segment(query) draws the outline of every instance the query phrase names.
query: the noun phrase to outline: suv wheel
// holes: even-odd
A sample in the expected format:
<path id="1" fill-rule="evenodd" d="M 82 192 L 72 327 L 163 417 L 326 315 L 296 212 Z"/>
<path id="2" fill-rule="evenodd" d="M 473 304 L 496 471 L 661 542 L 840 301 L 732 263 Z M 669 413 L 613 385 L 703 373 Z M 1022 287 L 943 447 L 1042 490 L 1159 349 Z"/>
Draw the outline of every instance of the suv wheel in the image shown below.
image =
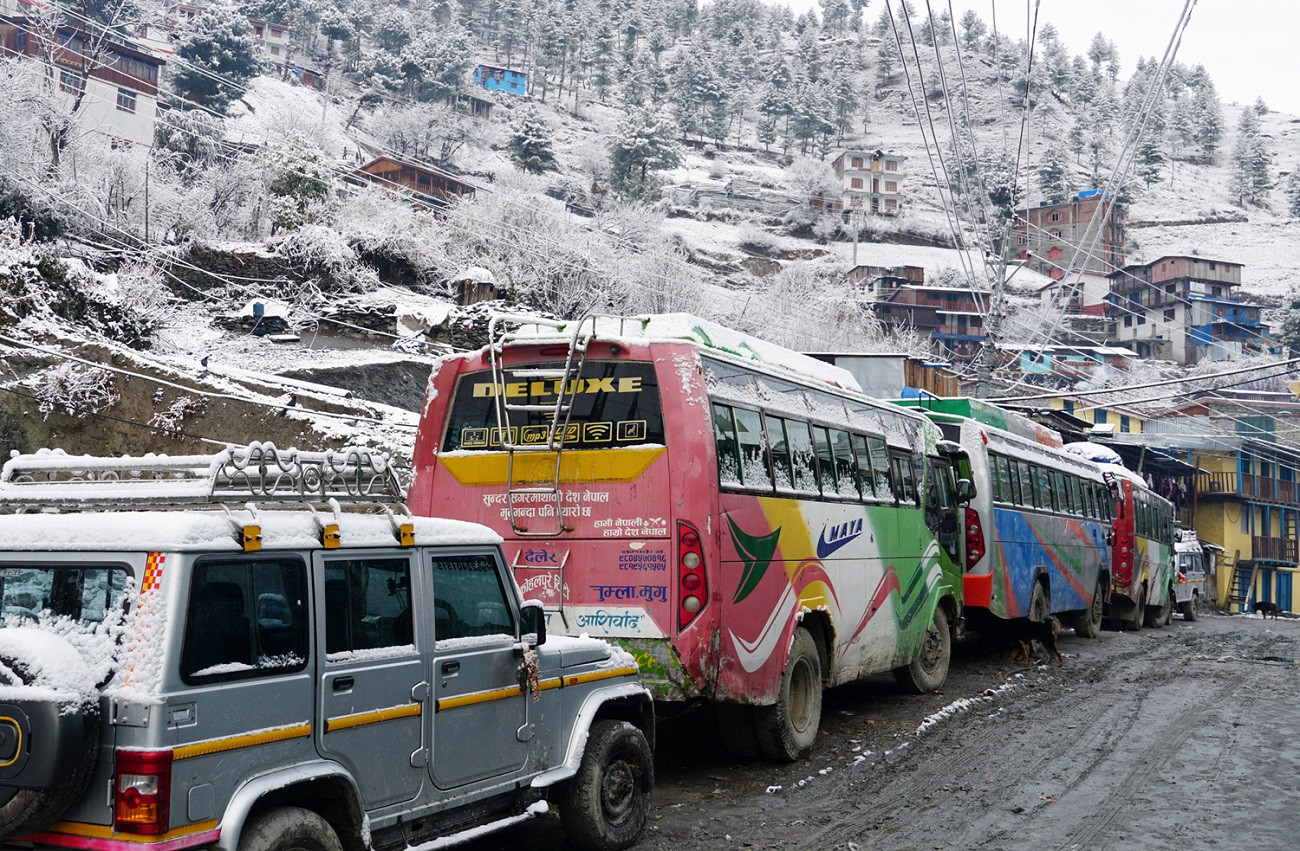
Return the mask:
<path id="1" fill-rule="evenodd" d="M 644 734 L 632 724 L 622 721 L 604 720 L 593 723 L 579 770 L 559 791 L 558 805 L 562 823 L 569 840 L 578 847 L 606 851 L 626 848 L 635 842 L 647 822 L 650 792 L 653 786 L 653 756 Z"/>
<path id="2" fill-rule="evenodd" d="M 343 851 L 341 842 L 332 826 L 316 812 L 299 807 L 284 807 L 265 812 L 247 825 L 239 839 L 238 851 Z"/>

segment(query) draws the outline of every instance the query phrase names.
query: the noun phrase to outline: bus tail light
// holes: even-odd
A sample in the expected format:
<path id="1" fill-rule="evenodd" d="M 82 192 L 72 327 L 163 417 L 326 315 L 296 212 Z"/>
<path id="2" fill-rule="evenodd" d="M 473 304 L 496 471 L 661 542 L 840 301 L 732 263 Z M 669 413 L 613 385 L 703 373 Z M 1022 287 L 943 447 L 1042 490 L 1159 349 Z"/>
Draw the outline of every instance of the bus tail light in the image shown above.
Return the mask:
<path id="1" fill-rule="evenodd" d="M 980 518 L 977 511 L 970 508 L 965 508 L 965 517 L 966 570 L 971 569 L 981 560 L 985 553 L 985 542 Z"/>
<path id="2" fill-rule="evenodd" d="M 708 599 L 708 586 L 701 540 L 697 530 L 689 524 L 680 521 L 678 525 L 679 583 L 679 627 L 683 628 L 693 621 L 704 607 Z"/>
<path id="3" fill-rule="evenodd" d="M 169 825 L 169 804 L 173 755 L 171 750 L 155 751 L 117 750 L 113 785 L 114 815 L 114 831 L 151 835 L 166 833 Z"/>

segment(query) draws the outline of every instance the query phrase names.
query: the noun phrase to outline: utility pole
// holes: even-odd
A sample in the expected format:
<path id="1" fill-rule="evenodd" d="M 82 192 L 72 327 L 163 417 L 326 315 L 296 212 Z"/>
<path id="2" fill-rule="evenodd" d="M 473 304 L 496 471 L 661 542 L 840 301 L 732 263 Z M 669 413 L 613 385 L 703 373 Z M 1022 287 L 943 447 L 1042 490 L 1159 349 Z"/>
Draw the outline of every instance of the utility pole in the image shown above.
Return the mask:
<path id="1" fill-rule="evenodd" d="M 855 210 L 850 211 L 851 224 L 853 228 L 853 251 L 852 258 L 853 268 L 856 268 L 858 264 L 858 246 L 860 225 L 859 216 L 861 211 Z"/>
<path id="2" fill-rule="evenodd" d="M 991 379 L 1001 332 L 1001 324 L 1004 318 L 1004 293 L 1012 228 L 1012 219 L 1009 215 L 1004 227 L 1000 246 L 995 245 L 998 255 L 993 266 L 989 311 L 985 327 L 985 339 L 979 355 L 975 398 L 988 398 Z"/>

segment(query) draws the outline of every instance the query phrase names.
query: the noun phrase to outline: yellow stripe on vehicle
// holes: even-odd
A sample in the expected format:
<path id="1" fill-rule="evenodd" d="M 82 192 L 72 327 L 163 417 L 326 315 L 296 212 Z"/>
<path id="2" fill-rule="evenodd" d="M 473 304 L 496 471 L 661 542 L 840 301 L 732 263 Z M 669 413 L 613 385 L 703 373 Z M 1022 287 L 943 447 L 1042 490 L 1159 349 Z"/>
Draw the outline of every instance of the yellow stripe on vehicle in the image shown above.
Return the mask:
<path id="1" fill-rule="evenodd" d="M 502 452 L 475 452 L 471 454 L 441 455 L 438 461 L 463 485 L 505 485 L 508 475 L 513 475 L 514 482 L 551 481 L 555 474 L 555 452 L 519 453 L 515 455 L 513 473 L 509 473 L 509 454 Z M 559 482 L 629 482 L 635 480 L 667 450 L 662 446 L 650 448 L 622 448 L 618 449 L 566 450 L 560 458 Z"/>
<path id="2" fill-rule="evenodd" d="M 173 751 L 173 759 L 178 760 L 299 738 L 311 737 L 311 723 L 303 723 L 286 727 L 209 740 L 176 747 Z"/>
<path id="3" fill-rule="evenodd" d="M 420 704 L 407 704 L 405 705 L 335 717 L 326 720 L 326 733 L 362 726 L 374 724 L 396 719 L 422 715 L 422 708 Z"/>
<path id="4" fill-rule="evenodd" d="M 636 676 L 640 670 L 635 666 L 627 666 L 621 668 L 604 670 L 569 676 L 543 679 L 538 682 L 538 692 L 619 677 Z M 524 691 L 514 686 L 439 699 L 436 703 L 436 711 L 442 711 L 524 695 Z"/>
<path id="5" fill-rule="evenodd" d="M 76 822 L 59 822 L 47 828 L 36 836 L 49 833 L 97 839 L 109 839 L 126 842 L 138 843 L 143 845 L 159 843 L 217 829 L 218 820 L 209 820 L 174 829 L 163 834 L 143 835 L 123 833 L 114 831 L 111 825 L 100 825 Z"/>

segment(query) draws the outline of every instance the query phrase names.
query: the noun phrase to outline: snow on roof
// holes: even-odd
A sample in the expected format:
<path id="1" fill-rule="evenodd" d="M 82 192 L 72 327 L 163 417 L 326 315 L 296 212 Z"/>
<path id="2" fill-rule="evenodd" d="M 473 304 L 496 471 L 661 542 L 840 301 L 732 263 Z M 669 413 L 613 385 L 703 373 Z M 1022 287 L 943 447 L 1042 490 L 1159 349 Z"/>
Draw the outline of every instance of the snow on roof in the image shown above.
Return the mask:
<path id="1" fill-rule="evenodd" d="M 470 266 L 452 276 L 451 280 L 456 281 L 472 281 L 480 283 L 496 283 L 496 279 L 493 273 L 489 270 L 480 266 Z"/>
<path id="2" fill-rule="evenodd" d="M 231 515 L 213 510 L 151 511 L 78 511 L 0 516 L 0 550 L 30 552 L 70 552 L 75 551 L 120 552 L 160 551 L 167 552 L 242 552 L 241 525 L 260 526 L 263 551 L 323 549 L 320 523 L 338 522 L 342 547 L 393 547 L 399 543 L 393 523 L 386 515 L 371 514 L 311 512 L 304 508 L 297 510 L 235 510 Z M 416 545 L 488 545 L 502 542 L 498 533 L 478 524 L 441 518 L 399 517 L 399 522 L 413 523 Z"/>

